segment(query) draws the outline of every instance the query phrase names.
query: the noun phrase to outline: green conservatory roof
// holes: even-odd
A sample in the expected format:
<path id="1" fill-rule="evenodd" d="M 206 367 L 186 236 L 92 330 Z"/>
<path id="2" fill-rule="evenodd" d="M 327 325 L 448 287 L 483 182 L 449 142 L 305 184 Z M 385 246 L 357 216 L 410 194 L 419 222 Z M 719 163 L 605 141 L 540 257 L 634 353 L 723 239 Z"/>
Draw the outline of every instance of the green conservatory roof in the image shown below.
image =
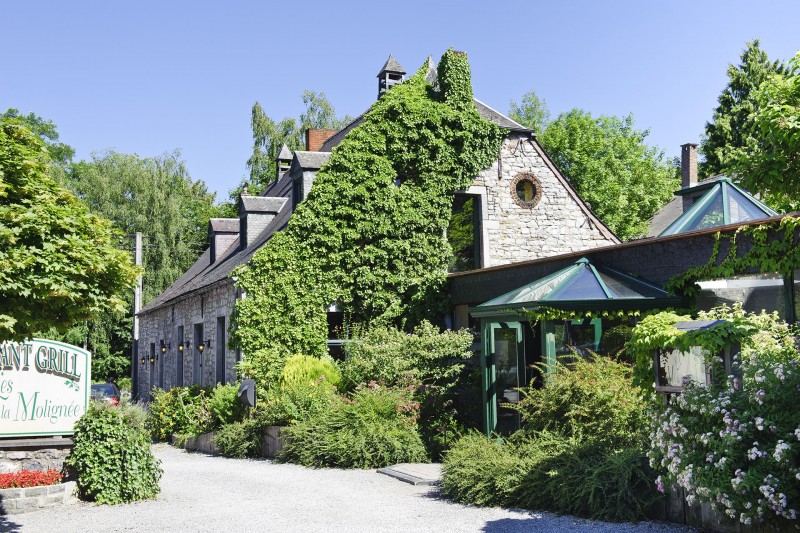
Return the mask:
<path id="1" fill-rule="evenodd" d="M 503 311 L 515 311 L 523 308 L 552 307 L 568 310 L 617 310 L 646 309 L 679 305 L 683 303 L 679 297 L 671 296 L 661 288 L 632 276 L 613 269 L 594 265 L 587 258 L 582 258 L 572 265 L 472 308 L 471 314 L 476 317 L 493 315 Z"/>
<path id="2" fill-rule="evenodd" d="M 659 236 L 673 235 L 703 229 L 775 216 L 779 214 L 759 201 L 747 192 L 734 184 L 729 178 L 723 177 L 709 184 L 704 184 L 678 192 L 684 194 L 704 188 L 710 189 L 686 211 L 664 230 Z"/>

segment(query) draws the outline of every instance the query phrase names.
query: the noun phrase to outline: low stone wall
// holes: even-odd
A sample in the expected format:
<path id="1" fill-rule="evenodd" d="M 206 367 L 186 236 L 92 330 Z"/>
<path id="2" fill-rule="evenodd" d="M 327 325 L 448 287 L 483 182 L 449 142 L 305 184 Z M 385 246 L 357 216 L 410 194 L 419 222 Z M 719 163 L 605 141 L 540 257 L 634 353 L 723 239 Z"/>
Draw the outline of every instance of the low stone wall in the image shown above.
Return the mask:
<path id="1" fill-rule="evenodd" d="M 43 471 L 51 469 L 62 470 L 66 458 L 73 446 L 72 440 L 68 438 L 58 437 L 50 438 L 0 439 L 0 473 L 15 473 L 22 470 Z"/>
<path id="2" fill-rule="evenodd" d="M 18 514 L 56 506 L 74 503 L 78 501 L 75 495 L 75 481 L 53 485 L 23 488 L 16 488 L 0 489 L 0 514 Z"/>
<path id="3" fill-rule="evenodd" d="M 690 505 L 685 500 L 683 489 L 679 489 L 667 494 L 651 508 L 648 517 L 654 519 L 692 526 L 702 531 L 710 531 L 724 533 L 772 533 L 780 530 L 757 524 L 746 525 L 730 518 L 723 513 L 712 509 L 709 503 Z M 794 531 L 787 522 L 786 531 Z"/>

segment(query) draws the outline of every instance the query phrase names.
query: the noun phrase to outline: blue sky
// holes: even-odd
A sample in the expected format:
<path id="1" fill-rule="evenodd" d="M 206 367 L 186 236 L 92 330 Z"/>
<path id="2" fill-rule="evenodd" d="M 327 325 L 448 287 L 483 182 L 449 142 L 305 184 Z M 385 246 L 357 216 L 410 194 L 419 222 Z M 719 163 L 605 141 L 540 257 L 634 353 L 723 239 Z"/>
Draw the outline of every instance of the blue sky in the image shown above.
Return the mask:
<path id="1" fill-rule="evenodd" d="M 771 59 L 789 59 L 800 47 L 800 1 L 551 2 L 443 2 L 410 0 L 401 2 L 237 2 L 97 1 L 45 2 L 25 0 L 0 5 L 0 109 L 14 107 L 49 118 L 57 124 L 62 141 L 76 148 L 78 159 L 108 148 L 150 156 L 180 148 L 193 179 L 202 179 L 223 198 L 246 173 L 245 164 L 251 150 L 250 108 L 257 99 L 271 117 L 297 116 L 303 109 L 301 94 L 306 89 L 324 92 L 340 114 L 358 115 L 376 98 L 376 74 L 390 53 L 411 73 L 431 54 L 436 61 L 449 46 L 468 52 L 476 97 L 503 112 L 530 89 L 546 100 L 554 116 L 577 106 L 595 114 L 634 115 L 637 128 L 650 130 L 648 141 L 674 156 L 683 142 L 698 142 L 726 80 L 727 64 L 737 62 L 746 41 L 758 37 Z"/>

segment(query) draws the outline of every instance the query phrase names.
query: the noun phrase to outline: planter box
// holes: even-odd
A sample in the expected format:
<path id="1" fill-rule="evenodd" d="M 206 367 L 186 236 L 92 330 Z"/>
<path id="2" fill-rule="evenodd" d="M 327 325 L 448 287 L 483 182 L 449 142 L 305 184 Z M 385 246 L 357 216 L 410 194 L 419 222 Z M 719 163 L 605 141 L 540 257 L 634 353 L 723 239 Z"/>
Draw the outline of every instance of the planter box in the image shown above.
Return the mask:
<path id="1" fill-rule="evenodd" d="M 45 508 L 60 506 L 77 502 L 77 498 L 74 494 L 77 485 L 73 481 L 53 485 L 32 487 L 0 489 L 0 515 L 9 514 L 17 514 L 39 510 Z"/>
<path id="2" fill-rule="evenodd" d="M 187 450 L 188 451 L 197 451 L 212 454 L 217 454 L 218 452 L 217 448 L 212 439 L 215 436 L 216 432 L 211 432 L 194 437 L 189 437 L 182 443 L 177 440 L 174 436 L 171 443 L 176 446 Z"/>
<path id="3" fill-rule="evenodd" d="M 261 452 L 261 456 L 269 458 L 274 458 L 284 445 L 284 440 L 280 437 L 281 430 L 286 426 L 267 426 L 264 430 Z"/>

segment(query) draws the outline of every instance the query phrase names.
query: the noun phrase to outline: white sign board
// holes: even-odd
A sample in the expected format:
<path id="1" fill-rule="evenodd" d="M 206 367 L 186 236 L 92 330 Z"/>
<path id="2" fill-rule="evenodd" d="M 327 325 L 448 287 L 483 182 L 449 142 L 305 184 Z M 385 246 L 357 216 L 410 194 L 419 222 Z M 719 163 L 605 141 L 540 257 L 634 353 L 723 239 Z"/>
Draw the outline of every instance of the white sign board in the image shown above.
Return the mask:
<path id="1" fill-rule="evenodd" d="M 683 352 L 678 349 L 661 351 L 658 359 L 659 369 L 659 381 L 658 385 L 664 385 L 674 387 L 682 387 L 689 381 L 693 381 L 700 384 L 706 384 L 707 379 L 706 377 L 707 369 L 705 363 L 705 356 L 707 352 L 700 346 L 691 346 L 688 352 Z"/>
<path id="2" fill-rule="evenodd" d="M 90 400 L 91 378 L 91 357 L 88 351 L 65 343 L 41 339 L 33 339 L 21 343 L 7 342 L 0 344 L 0 437 L 21 436 L 40 436 L 72 434 L 74 424 L 85 412 Z"/>

